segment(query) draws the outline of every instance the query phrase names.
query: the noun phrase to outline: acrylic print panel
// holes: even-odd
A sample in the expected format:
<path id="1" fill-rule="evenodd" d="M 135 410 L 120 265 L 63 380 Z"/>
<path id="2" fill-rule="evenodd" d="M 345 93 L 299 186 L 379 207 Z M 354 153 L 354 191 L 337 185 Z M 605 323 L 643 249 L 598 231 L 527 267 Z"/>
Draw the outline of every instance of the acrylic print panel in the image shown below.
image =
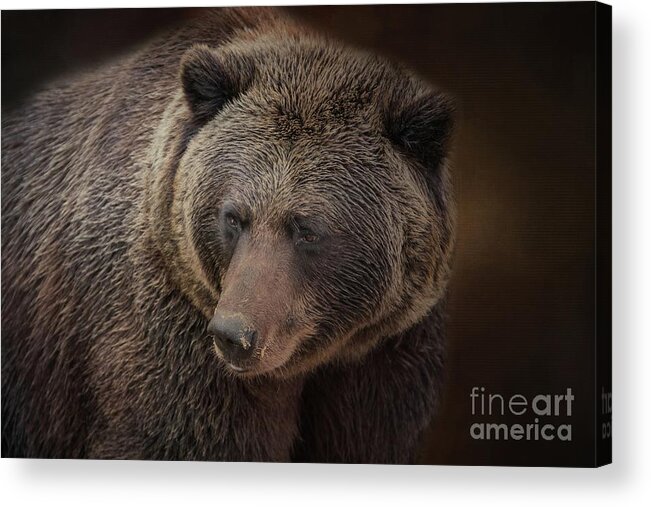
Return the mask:
<path id="1" fill-rule="evenodd" d="M 2 12 L 2 453 L 3 457 L 491 465 L 596 466 L 610 461 L 610 7 L 590 2 L 510 4 L 336 6 L 280 8 L 9 11 Z"/>

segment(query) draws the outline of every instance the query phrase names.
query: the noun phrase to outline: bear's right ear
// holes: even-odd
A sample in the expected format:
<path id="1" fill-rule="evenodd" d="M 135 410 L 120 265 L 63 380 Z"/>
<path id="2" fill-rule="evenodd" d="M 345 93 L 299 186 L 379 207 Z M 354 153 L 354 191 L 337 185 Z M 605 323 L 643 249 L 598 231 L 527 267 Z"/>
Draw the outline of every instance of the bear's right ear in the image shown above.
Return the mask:
<path id="1" fill-rule="evenodd" d="M 195 45 L 183 57 L 181 63 L 181 78 L 185 97 L 194 117 L 198 122 L 203 123 L 210 119 L 229 102 L 242 93 L 251 81 L 252 75 L 252 70 L 243 59 L 235 62 L 232 56 L 228 56 L 217 52 L 204 45 Z"/>

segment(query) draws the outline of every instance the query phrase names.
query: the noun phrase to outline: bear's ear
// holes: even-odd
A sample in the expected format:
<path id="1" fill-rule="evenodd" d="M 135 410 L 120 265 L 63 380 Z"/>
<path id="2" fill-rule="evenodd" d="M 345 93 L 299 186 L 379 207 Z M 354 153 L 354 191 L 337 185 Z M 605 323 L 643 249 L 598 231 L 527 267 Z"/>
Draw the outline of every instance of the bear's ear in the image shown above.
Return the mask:
<path id="1" fill-rule="evenodd" d="M 251 79 L 252 71 L 245 61 L 234 61 L 233 56 L 221 54 L 205 45 L 195 45 L 183 57 L 181 63 L 181 77 L 184 94 L 190 109 L 195 119 L 201 123 L 208 121 L 212 117 L 229 102 L 245 91 Z"/>
<path id="2" fill-rule="evenodd" d="M 455 106 L 451 98 L 441 93 L 433 91 L 426 91 L 409 98 L 407 93 L 400 93 L 389 100 L 387 112 L 385 116 L 385 126 L 389 139 L 407 154 L 415 158 L 429 170 L 437 170 L 448 152 L 450 138 L 453 130 Z"/>

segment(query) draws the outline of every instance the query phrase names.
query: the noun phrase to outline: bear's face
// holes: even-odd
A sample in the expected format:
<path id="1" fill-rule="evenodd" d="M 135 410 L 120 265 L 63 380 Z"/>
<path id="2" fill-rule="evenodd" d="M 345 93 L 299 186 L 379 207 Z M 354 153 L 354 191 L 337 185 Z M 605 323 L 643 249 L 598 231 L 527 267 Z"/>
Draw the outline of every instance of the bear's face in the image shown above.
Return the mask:
<path id="1" fill-rule="evenodd" d="M 197 46 L 182 61 L 182 82 L 190 116 L 187 143 L 175 169 L 171 213 L 183 266 L 182 284 L 194 301 L 205 301 L 200 292 L 211 294 L 213 300 L 199 304 L 209 320 L 207 330 L 213 337 L 217 356 L 233 371 L 243 375 L 291 374 L 310 369 L 335 358 L 361 356 L 382 338 L 399 333 L 422 319 L 444 292 L 447 279 L 452 230 L 448 177 L 443 161 L 451 121 L 448 102 L 405 72 L 380 60 L 319 41 L 266 41 L 216 50 Z"/>

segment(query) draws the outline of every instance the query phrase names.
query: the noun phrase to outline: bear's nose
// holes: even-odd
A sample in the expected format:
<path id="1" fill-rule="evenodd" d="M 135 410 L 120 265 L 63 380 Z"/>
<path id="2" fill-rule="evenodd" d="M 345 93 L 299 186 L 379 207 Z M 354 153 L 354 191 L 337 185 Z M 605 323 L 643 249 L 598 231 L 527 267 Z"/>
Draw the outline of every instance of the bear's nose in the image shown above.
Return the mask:
<path id="1" fill-rule="evenodd" d="M 239 364 L 252 356 L 257 335 L 255 330 L 240 314 L 223 314 L 218 311 L 209 322 L 207 330 L 209 334 L 213 336 L 216 345 L 227 361 L 234 363 L 233 366 L 240 366 Z"/>

